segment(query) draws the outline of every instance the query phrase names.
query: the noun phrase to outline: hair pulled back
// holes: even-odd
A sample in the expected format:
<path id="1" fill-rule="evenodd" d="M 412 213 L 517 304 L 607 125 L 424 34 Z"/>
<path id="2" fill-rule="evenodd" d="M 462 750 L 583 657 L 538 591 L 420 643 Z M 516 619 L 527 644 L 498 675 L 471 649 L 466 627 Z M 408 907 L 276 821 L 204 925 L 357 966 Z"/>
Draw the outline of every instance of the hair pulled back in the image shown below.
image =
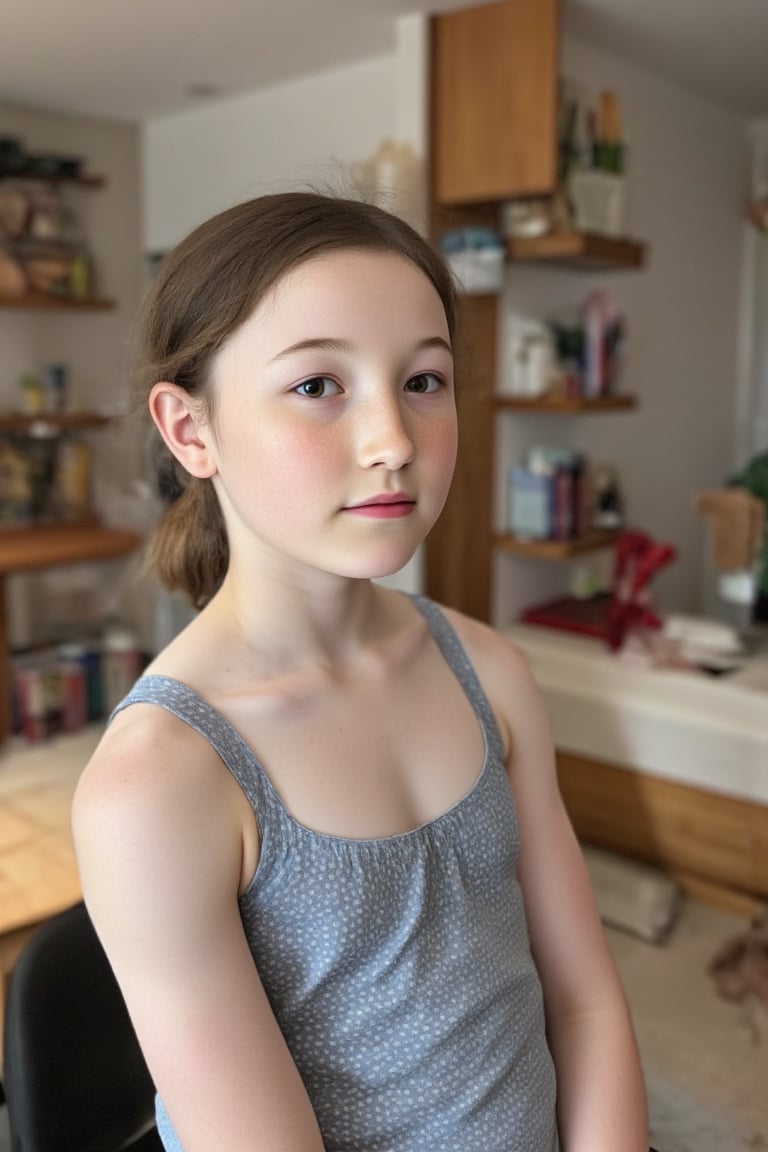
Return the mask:
<path id="1" fill-rule="evenodd" d="M 209 378 L 212 358 L 283 276 L 305 261 L 336 251 L 359 249 L 397 254 L 411 260 L 431 281 L 443 302 L 450 336 L 454 337 L 456 304 L 452 278 L 440 256 L 409 224 L 371 204 L 312 192 L 287 192 L 260 197 L 229 208 L 198 227 L 174 248 L 164 260 L 142 304 L 138 328 L 140 392 L 145 403 L 155 381 L 173 382 L 199 401 L 207 418 L 213 417 Z M 220 587 L 228 568 L 229 550 L 223 518 L 212 482 L 191 477 L 174 458 L 155 431 L 151 454 L 159 493 L 171 504 L 151 540 L 148 558 L 166 588 L 183 591 L 196 607 L 202 607 Z"/>

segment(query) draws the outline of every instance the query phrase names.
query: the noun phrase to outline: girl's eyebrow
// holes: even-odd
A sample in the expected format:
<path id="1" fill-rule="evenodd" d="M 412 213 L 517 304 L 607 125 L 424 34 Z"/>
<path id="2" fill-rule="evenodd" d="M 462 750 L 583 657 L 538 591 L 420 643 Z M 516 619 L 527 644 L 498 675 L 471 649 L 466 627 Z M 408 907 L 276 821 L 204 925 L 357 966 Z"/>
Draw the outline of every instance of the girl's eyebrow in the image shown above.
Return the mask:
<path id="1" fill-rule="evenodd" d="M 434 348 L 446 350 L 452 357 L 453 351 L 449 342 L 442 337 L 438 336 L 430 337 L 418 342 L 414 351 L 429 350 Z"/>
<path id="2" fill-rule="evenodd" d="M 274 356 L 270 362 L 278 361 L 293 354 L 308 350 L 349 353 L 354 351 L 354 345 L 347 341 L 331 338 L 310 338 L 291 345 Z M 418 341 L 414 347 L 414 352 L 436 348 L 443 349 L 452 355 L 452 349 L 448 341 L 440 336 L 434 336 Z"/>
<path id="3" fill-rule="evenodd" d="M 274 356 L 271 362 L 277 361 L 296 353 L 307 350 L 315 350 L 347 353 L 353 351 L 353 345 L 349 342 L 331 338 L 310 338 L 291 345 Z"/>

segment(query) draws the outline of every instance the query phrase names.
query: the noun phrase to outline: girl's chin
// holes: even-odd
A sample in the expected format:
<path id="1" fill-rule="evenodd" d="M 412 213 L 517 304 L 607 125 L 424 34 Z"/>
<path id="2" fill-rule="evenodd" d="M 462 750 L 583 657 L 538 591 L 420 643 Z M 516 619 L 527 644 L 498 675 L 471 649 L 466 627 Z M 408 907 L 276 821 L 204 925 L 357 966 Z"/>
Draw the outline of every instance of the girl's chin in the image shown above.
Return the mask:
<path id="1" fill-rule="evenodd" d="M 349 567 L 345 567 L 339 574 L 350 578 L 374 580 L 393 576 L 404 568 L 415 555 L 416 549 L 409 550 L 401 549 L 396 554 L 390 553 L 386 556 L 380 556 L 364 562 L 360 560 L 350 563 Z"/>

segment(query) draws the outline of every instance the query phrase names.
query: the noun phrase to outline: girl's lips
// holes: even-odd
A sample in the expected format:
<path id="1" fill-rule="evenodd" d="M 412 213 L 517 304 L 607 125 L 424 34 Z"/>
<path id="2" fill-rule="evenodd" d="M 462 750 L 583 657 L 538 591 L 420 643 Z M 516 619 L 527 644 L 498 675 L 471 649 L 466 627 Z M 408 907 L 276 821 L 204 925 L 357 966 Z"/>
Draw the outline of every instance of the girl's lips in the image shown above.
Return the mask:
<path id="1" fill-rule="evenodd" d="M 347 506 L 345 510 L 351 514 L 383 519 L 404 517 L 410 514 L 416 506 L 416 501 L 404 494 L 383 495 L 353 506 Z"/>

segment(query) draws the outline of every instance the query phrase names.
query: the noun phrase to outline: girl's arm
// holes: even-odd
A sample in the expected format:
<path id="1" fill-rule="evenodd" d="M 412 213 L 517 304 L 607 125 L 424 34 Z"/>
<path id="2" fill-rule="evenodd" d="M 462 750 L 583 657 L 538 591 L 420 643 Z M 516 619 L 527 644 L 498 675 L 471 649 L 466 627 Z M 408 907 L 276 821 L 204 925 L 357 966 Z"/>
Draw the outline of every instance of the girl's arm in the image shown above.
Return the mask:
<path id="1" fill-rule="evenodd" d="M 79 782 L 73 809 L 73 831 L 86 904 L 119 981 L 151 1073 L 185 1152 L 322 1152 L 323 1145 L 310 1102 L 265 995 L 241 925 L 236 898 L 244 883 L 244 802 L 238 786 L 208 745 L 182 722 L 150 706 L 137 705 L 116 718 Z"/>
<path id="2" fill-rule="evenodd" d="M 557 1070 L 559 1128 L 563 1152 L 648 1152 L 646 1093 L 628 1007 L 599 919 L 586 866 L 559 793 L 552 737 L 543 704 L 523 656 L 501 636 L 484 626 L 466 622 L 459 627 L 503 730 L 509 750 L 509 772 L 520 824 L 521 850 L 519 869 L 532 949 L 543 987 L 549 1042 Z"/>

